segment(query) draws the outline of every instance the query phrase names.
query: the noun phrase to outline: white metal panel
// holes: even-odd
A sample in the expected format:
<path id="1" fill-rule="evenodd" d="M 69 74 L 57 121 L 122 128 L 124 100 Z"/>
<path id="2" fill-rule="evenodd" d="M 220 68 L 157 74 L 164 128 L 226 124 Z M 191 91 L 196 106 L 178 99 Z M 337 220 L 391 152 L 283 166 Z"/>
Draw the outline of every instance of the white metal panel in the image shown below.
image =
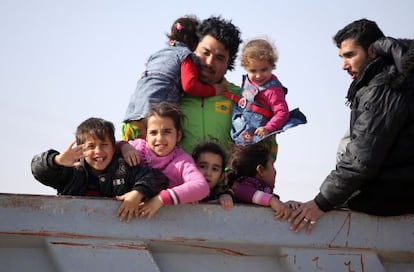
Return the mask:
<path id="1" fill-rule="evenodd" d="M 253 205 L 237 205 L 228 213 L 216 204 L 184 205 L 163 207 L 151 221 L 134 219 L 131 223 L 120 222 L 115 215 L 120 203 L 113 199 L 0 194 L 0 271 L 115 271 L 283 271 L 376 271 L 414 271 L 414 215 L 391 217 L 379 217 L 346 211 L 331 211 L 320 219 L 311 235 L 290 232 L 288 222 L 274 221 L 272 209 Z"/>

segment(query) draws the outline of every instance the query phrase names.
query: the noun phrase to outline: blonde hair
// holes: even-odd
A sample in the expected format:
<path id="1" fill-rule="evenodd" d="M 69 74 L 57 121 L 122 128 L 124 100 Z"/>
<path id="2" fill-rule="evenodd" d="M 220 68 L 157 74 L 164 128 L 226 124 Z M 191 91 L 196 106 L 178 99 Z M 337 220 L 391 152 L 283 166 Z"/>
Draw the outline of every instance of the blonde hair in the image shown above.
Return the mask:
<path id="1" fill-rule="evenodd" d="M 241 56 L 241 65 L 244 69 L 248 67 L 251 59 L 258 60 L 267 61 L 275 70 L 276 66 L 276 62 L 278 61 L 278 53 L 275 45 L 266 38 L 258 38 L 250 40 L 244 45 Z"/>

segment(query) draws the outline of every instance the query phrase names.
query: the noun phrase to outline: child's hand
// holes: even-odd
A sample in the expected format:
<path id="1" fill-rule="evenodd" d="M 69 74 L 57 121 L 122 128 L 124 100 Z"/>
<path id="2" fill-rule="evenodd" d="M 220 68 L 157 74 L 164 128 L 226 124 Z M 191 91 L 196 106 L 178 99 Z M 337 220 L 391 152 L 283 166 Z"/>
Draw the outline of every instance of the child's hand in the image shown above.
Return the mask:
<path id="1" fill-rule="evenodd" d="M 302 202 L 298 202 L 293 200 L 290 200 L 284 203 L 287 204 L 292 211 L 296 210 L 297 208 L 301 206 Z"/>
<path id="2" fill-rule="evenodd" d="M 214 87 L 216 91 L 216 95 L 221 95 L 226 91 L 227 91 L 226 85 L 222 83 L 218 83 L 220 84 L 213 84 L 213 88 Z"/>
<path id="3" fill-rule="evenodd" d="M 137 150 L 132 146 L 128 143 L 121 145 L 121 150 L 122 156 L 129 166 L 136 166 L 140 164 L 140 158 Z"/>
<path id="4" fill-rule="evenodd" d="M 83 145 L 75 146 L 77 142 L 73 141 L 64 151 L 56 156 L 55 156 L 54 160 L 56 164 L 67 167 L 77 167 L 81 166 L 80 159 L 84 156 L 83 153 Z"/>
<path id="5" fill-rule="evenodd" d="M 156 196 L 145 202 L 144 203 L 144 204 L 140 206 L 138 216 L 140 218 L 144 218 L 151 219 L 155 214 L 163 205 L 163 204 L 159 196 Z"/>
<path id="6" fill-rule="evenodd" d="M 281 219 L 282 221 L 287 220 L 290 214 L 289 206 L 286 204 L 282 202 L 277 198 L 273 196 L 270 201 L 270 205 L 273 210 L 275 211 L 274 215 L 275 219 Z"/>
<path id="7" fill-rule="evenodd" d="M 255 130 L 254 134 L 259 136 L 263 138 L 264 137 L 268 135 L 269 134 L 266 128 L 264 127 L 259 127 Z"/>
<path id="8" fill-rule="evenodd" d="M 233 200 L 231 196 L 227 194 L 223 194 L 219 196 L 218 200 L 221 206 L 224 210 L 229 211 L 233 208 Z"/>
<path id="9" fill-rule="evenodd" d="M 119 208 L 117 212 L 117 216 L 120 217 L 120 222 L 121 220 L 122 222 L 127 215 L 127 219 L 126 222 L 129 223 L 134 215 L 137 217 L 139 216 L 139 205 L 141 202 L 143 198 L 142 194 L 136 190 L 133 190 L 121 196 L 116 196 L 116 199 L 123 202 Z"/>

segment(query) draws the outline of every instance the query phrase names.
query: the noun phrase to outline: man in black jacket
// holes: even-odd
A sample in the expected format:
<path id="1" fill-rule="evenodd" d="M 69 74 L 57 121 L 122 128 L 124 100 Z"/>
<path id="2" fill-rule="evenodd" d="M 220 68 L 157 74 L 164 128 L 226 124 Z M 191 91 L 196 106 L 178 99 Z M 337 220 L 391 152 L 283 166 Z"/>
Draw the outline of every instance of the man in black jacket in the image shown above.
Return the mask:
<path id="1" fill-rule="evenodd" d="M 139 215 L 140 203 L 155 196 L 162 190 L 168 188 L 168 180 L 159 170 L 136 166 L 129 166 L 120 155 L 115 153 L 115 144 L 114 127 L 111 122 L 98 118 L 89 118 L 79 125 L 76 132 L 76 145 L 73 141 L 62 153 L 52 149 L 37 155 L 32 159 L 31 166 L 32 173 L 36 179 L 45 185 L 55 188 L 60 195 L 86 196 L 115 197 L 123 202 L 118 210 L 117 214 L 122 222 L 125 217 L 128 222 L 135 216 Z"/>
<path id="2" fill-rule="evenodd" d="M 387 216 L 414 213 L 414 68 L 414 44 L 412 40 L 400 40 L 386 38 L 375 22 L 364 19 L 353 22 L 338 32 L 333 39 L 339 49 L 339 56 L 343 59 L 342 67 L 351 77 L 353 81 L 348 91 L 347 101 L 351 109 L 351 115 L 349 131 L 350 135 L 343 154 L 335 168 L 327 177 L 320 187 L 320 193 L 312 200 L 305 203 L 290 215 L 291 229 L 298 232 L 305 227 L 309 234 L 320 217 L 326 212 L 336 208 L 345 208 L 374 215 Z"/>

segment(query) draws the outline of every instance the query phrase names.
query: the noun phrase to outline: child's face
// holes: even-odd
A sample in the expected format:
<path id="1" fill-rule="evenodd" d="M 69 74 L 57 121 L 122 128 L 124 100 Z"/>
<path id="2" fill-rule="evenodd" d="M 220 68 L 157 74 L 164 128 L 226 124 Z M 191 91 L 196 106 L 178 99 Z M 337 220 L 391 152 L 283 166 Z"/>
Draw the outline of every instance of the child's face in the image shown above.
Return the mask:
<path id="1" fill-rule="evenodd" d="M 147 128 L 146 139 L 150 148 L 156 155 L 161 157 L 169 154 L 174 149 L 177 144 L 181 139 L 182 133 L 175 128 L 174 123 L 172 119 L 168 117 L 161 117 L 157 115 L 154 115 L 148 118 L 147 124 Z"/>
<path id="2" fill-rule="evenodd" d="M 196 163 L 197 167 L 204 176 L 205 177 L 209 184 L 210 189 L 214 188 L 220 179 L 222 175 L 223 167 L 223 163 L 222 159 L 220 155 L 209 152 L 205 152 L 200 154 Z"/>
<path id="3" fill-rule="evenodd" d="M 268 161 L 264 168 L 263 169 L 260 174 L 260 178 L 268 185 L 272 188 L 274 188 L 275 183 L 276 171 L 274 167 L 272 159 L 269 157 Z"/>
<path id="4" fill-rule="evenodd" d="M 112 160 L 113 156 L 115 152 L 115 148 L 107 135 L 103 141 L 98 138 L 94 136 L 88 135 L 83 145 L 83 152 L 85 159 L 87 163 L 91 168 L 94 173 L 99 174 L 105 170 Z"/>
<path id="5" fill-rule="evenodd" d="M 264 85 L 271 77 L 273 68 L 271 64 L 268 61 L 264 60 L 249 59 L 249 66 L 245 67 L 249 80 L 255 83 L 260 86 Z"/>

